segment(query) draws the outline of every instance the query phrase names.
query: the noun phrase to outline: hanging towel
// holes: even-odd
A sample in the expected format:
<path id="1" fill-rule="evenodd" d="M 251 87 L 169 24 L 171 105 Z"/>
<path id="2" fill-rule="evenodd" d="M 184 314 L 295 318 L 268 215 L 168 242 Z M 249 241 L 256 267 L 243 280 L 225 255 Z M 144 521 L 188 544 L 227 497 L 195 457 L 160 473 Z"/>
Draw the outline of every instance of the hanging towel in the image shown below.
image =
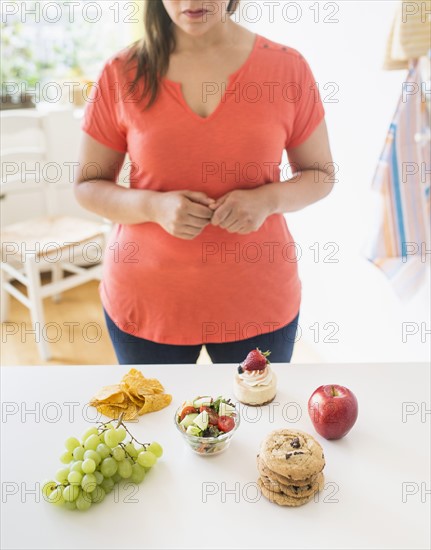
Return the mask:
<path id="1" fill-rule="evenodd" d="M 373 189 L 380 194 L 380 209 L 371 246 L 367 254 L 368 259 L 381 269 L 390 280 L 400 298 L 406 299 L 413 295 L 425 280 L 431 255 L 430 246 L 430 156 L 430 111 L 427 99 L 430 94 L 421 78 L 420 61 L 412 61 L 406 80 L 403 84 L 403 91 L 387 136 L 386 140 L 373 180 Z M 430 62 L 425 57 L 424 62 Z"/>
<path id="2" fill-rule="evenodd" d="M 409 65 L 409 60 L 418 58 L 427 54 L 431 46 L 431 1 L 401 1 L 397 9 L 388 41 L 383 68 L 388 70 L 395 69 L 407 69 Z"/>

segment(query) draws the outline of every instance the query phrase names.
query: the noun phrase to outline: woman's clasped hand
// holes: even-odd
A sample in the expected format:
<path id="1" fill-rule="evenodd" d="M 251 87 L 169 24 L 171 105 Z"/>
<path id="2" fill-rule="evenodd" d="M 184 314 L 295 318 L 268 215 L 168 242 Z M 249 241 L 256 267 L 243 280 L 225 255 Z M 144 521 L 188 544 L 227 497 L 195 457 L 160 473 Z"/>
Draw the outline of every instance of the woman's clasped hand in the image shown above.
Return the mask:
<path id="1" fill-rule="evenodd" d="M 201 192 L 187 190 L 166 192 L 158 194 L 157 204 L 155 210 L 155 221 L 170 234 L 176 237 L 188 240 L 194 239 L 210 224 L 221 228 L 231 233 L 247 234 L 258 230 L 271 212 L 269 205 L 261 188 L 243 190 L 235 190 L 228 193 L 216 200 Z"/>

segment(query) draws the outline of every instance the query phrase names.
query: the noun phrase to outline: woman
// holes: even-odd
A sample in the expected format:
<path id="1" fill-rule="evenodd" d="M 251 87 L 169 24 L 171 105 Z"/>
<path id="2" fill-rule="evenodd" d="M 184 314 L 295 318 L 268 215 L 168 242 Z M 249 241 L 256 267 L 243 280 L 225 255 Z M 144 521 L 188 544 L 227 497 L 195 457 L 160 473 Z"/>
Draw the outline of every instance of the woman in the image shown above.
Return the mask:
<path id="1" fill-rule="evenodd" d="M 300 289 L 294 243 L 282 214 L 302 209 L 327 195 L 331 189 L 331 157 L 322 103 L 308 63 L 297 51 L 250 32 L 230 19 L 240 3 L 235 0 L 148 0 L 145 6 L 145 38 L 108 59 L 99 76 L 96 92 L 85 111 L 80 157 L 81 173 L 75 184 L 76 197 L 82 206 L 116 222 L 104 259 L 104 277 L 100 289 L 109 333 L 121 364 L 195 363 L 204 343 L 213 362 L 240 362 L 252 348 L 270 349 L 272 362 L 289 362 L 292 354 L 300 306 Z M 131 159 L 130 189 L 115 184 L 127 151 Z M 292 178 L 282 182 L 279 166 L 284 148 L 295 171 Z"/>

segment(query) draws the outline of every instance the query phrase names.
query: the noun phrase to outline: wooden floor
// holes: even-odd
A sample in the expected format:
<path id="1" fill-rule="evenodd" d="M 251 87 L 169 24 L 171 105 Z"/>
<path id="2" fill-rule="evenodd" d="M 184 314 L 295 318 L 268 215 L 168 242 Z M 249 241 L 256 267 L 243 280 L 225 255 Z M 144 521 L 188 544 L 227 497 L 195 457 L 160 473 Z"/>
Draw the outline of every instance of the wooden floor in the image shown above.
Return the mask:
<path id="1" fill-rule="evenodd" d="M 45 334 L 32 334 L 29 310 L 16 300 L 11 297 L 9 321 L 2 324 L 2 344 L 1 365 L 88 364 L 112 364 L 117 362 L 104 321 L 103 313 L 98 294 L 98 282 L 94 281 L 63 293 L 60 303 L 54 303 L 50 298 L 44 299 L 45 322 L 48 328 Z M 39 356 L 36 344 L 36 337 L 46 336 L 50 342 L 50 348 L 53 355 L 52 359 L 47 362 L 42 361 Z"/>
<path id="2" fill-rule="evenodd" d="M 62 365 L 117 364 L 116 357 L 105 324 L 98 291 L 98 282 L 94 281 L 73 289 L 64 293 L 60 302 L 55 304 L 50 298 L 44 299 L 45 321 L 48 328 L 45 335 L 49 341 L 53 357 L 50 361 L 45 362 L 40 359 L 36 344 L 36 338 L 44 335 L 32 332 L 29 311 L 15 299 L 11 297 L 9 321 L 1 325 L 1 343 L 0 365 Z M 299 341 L 296 346 L 292 361 L 299 363 L 319 360 L 303 342 Z M 204 348 L 197 363 L 209 364 L 211 361 Z"/>

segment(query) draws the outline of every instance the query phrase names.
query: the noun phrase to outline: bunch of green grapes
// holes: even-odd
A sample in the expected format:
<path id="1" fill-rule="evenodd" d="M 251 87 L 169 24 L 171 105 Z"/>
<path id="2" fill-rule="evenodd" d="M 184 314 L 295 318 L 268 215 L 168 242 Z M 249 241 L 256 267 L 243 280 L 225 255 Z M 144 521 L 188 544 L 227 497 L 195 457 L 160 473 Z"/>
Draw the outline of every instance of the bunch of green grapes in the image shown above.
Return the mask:
<path id="1" fill-rule="evenodd" d="M 42 492 L 44 499 L 51 503 L 71 510 L 76 509 L 83 511 L 89 509 L 92 505 L 103 501 L 106 495 L 112 491 L 116 484 L 123 480 L 138 484 L 142 482 L 146 474 L 162 455 L 163 451 L 161 446 L 156 441 L 149 444 L 141 444 L 133 438 L 123 424 L 119 422 L 116 428 L 112 423 L 102 424 L 99 428 L 93 427 L 87 430 L 80 441 L 74 437 L 68 438 L 65 443 L 66 450 L 60 457 L 63 467 L 58 470 L 54 479 L 42 484 Z M 131 436 L 126 440 L 127 435 Z"/>

